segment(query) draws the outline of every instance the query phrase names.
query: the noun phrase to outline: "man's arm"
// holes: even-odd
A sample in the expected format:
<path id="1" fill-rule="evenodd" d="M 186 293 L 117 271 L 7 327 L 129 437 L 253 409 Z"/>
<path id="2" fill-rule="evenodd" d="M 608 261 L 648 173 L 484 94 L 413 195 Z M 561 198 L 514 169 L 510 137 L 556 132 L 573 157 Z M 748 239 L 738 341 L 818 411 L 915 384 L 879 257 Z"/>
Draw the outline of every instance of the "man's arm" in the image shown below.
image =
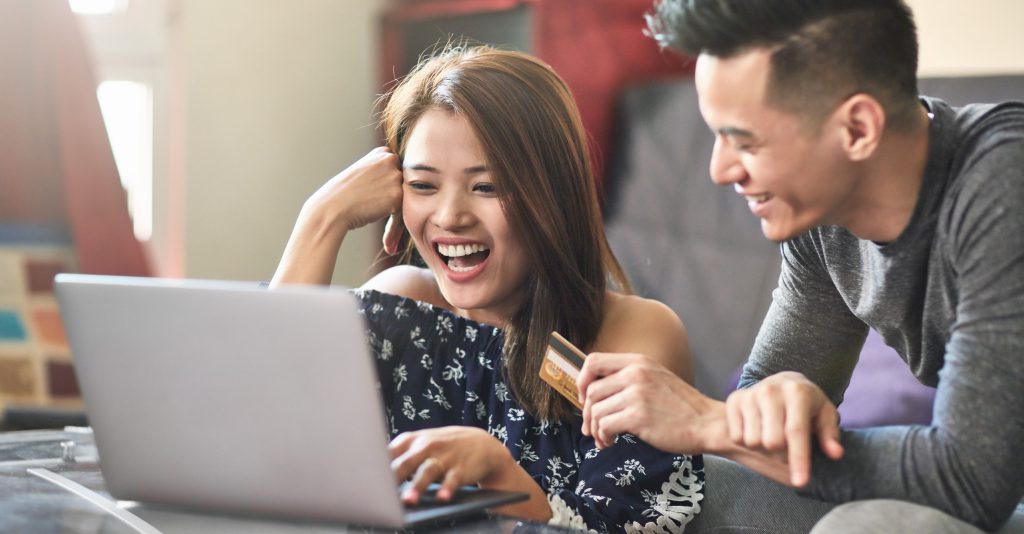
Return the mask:
<path id="1" fill-rule="evenodd" d="M 1024 464 L 1020 460 L 1020 444 L 1024 442 L 1024 232 L 1024 140 L 1015 142 L 1005 143 L 989 151 L 965 173 L 963 188 L 949 217 L 948 259 L 956 273 L 957 289 L 956 319 L 945 347 L 945 360 L 941 371 L 931 426 L 904 426 L 845 432 L 842 438 L 847 454 L 838 462 L 815 458 L 810 494 L 829 500 L 842 500 L 891 497 L 930 505 L 990 531 L 1005 522 L 1024 493 Z"/>
<path id="2" fill-rule="evenodd" d="M 851 312 L 837 290 L 820 257 L 820 237 L 816 230 L 781 246 L 782 265 L 778 286 L 773 292 L 773 300 L 760 329 L 739 382 L 739 388 L 744 389 L 781 372 L 798 371 L 824 391 L 833 404 L 837 406 L 841 403 L 869 328 Z M 850 265 L 847 269 L 860 269 L 858 265 Z"/>

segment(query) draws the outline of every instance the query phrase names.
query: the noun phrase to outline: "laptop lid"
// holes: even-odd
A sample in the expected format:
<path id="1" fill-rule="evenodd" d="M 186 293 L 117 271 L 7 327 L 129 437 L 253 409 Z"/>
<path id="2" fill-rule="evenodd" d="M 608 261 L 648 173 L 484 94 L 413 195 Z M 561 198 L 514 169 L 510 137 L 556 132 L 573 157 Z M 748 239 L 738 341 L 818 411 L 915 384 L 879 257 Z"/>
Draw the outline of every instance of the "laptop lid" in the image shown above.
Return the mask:
<path id="1" fill-rule="evenodd" d="M 375 371 L 355 297 L 341 289 L 298 287 L 267 290 L 250 283 L 117 277 L 60 274 L 56 280 L 56 291 L 109 493 L 120 499 L 275 516 L 396 527 L 408 524 L 389 465 L 387 429 Z M 477 504 L 476 509 L 525 498 L 525 494 L 513 494 Z M 419 522 L 437 518 L 414 509 L 410 518 Z"/>

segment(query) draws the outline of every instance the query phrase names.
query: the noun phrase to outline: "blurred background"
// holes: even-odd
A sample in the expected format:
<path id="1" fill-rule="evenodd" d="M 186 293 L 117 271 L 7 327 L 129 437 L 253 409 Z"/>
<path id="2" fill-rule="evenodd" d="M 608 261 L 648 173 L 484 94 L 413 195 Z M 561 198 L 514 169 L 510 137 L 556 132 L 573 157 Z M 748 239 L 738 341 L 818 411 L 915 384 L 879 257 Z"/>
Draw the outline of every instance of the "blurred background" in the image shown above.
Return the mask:
<path id="1" fill-rule="evenodd" d="M 774 249 L 759 238 L 758 224 L 735 198 L 712 219 L 693 219 L 691 227 L 727 222 L 762 259 L 736 262 L 757 271 L 732 275 L 757 279 L 754 296 L 696 295 L 688 288 L 673 292 L 644 269 L 663 261 L 650 243 L 636 246 L 647 226 L 632 234 L 626 228 L 631 204 L 642 203 L 643 185 L 631 185 L 640 125 L 657 123 L 646 94 L 685 94 L 691 67 L 683 58 L 660 50 L 642 33 L 649 0 L 17 0 L 0 1 L 0 404 L 78 410 L 77 388 L 52 289 L 52 275 L 59 271 L 269 281 L 303 201 L 322 183 L 379 143 L 372 105 L 387 83 L 408 70 L 423 50 L 453 34 L 536 53 L 564 76 L 576 95 L 591 139 L 604 188 L 612 241 L 642 293 L 668 301 L 689 326 L 698 361 L 698 386 L 716 396 L 752 341 L 777 271 L 762 266 L 775 262 Z M 1012 82 L 997 89 L 1023 99 L 1018 78 L 1024 74 L 1024 3 L 1019 0 L 912 0 L 921 42 L 920 76 L 927 78 Z M 335 283 L 356 287 L 373 273 L 381 229 L 373 226 L 348 235 L 337 265 Z M 696 114 L 693 99 L 684 103 L 685 131 L 660 133 L 653 145 L 662 153 L 677 151 L 674 139 L 697 144 L 684 169 L 708 189 L 706 149 L 711 138 Z M 691 195 L 664 208 L 670 215 L 706 201 Z M 700 278 L 678 270 L 660 276 Z M 686 194 L 689 178 L 672 187 Z M 647 108 L 634 111 L 638 98 Z M 673 178 L 674 167 L 660 170 Z"/>

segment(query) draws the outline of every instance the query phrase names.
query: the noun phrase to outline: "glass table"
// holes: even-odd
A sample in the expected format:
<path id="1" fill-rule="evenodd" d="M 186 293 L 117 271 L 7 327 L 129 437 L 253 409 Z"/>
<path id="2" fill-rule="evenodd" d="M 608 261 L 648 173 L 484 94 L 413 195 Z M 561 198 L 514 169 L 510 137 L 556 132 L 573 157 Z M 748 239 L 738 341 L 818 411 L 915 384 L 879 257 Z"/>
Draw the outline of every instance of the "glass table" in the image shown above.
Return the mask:
<path id="1" fill-rule="evenodd" d="M 63 430 L 0 432 L 0 532 L 50 532 L 92 534 L 219 533 L 319 533 L 382 532 L 386 530 L 333 524 L 288 521 L 195 512 L 116 501 L 105 491 L 103 477 L 90 429 L 70 427 Z M 478 515 L 416 529 L 416 532 L 442 532 L 546 533 L 566 532 L 562 529 L 491 515 Z"/>

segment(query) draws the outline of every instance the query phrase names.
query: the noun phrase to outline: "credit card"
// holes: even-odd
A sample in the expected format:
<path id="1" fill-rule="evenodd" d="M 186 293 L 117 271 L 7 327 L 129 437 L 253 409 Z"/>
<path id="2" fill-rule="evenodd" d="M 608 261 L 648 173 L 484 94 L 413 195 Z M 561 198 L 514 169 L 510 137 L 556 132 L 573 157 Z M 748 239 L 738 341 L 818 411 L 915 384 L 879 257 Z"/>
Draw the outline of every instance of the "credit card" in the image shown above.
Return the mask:
<path id="1" fill-rule="evenodd" d="M 549 343 L 539 373 L 540 377 L 579 409 L 583 409 L 578 398 L 577 380 L 585 358 L 585 354 L 556 332 L 552 332 L 549 339 Z"/>

